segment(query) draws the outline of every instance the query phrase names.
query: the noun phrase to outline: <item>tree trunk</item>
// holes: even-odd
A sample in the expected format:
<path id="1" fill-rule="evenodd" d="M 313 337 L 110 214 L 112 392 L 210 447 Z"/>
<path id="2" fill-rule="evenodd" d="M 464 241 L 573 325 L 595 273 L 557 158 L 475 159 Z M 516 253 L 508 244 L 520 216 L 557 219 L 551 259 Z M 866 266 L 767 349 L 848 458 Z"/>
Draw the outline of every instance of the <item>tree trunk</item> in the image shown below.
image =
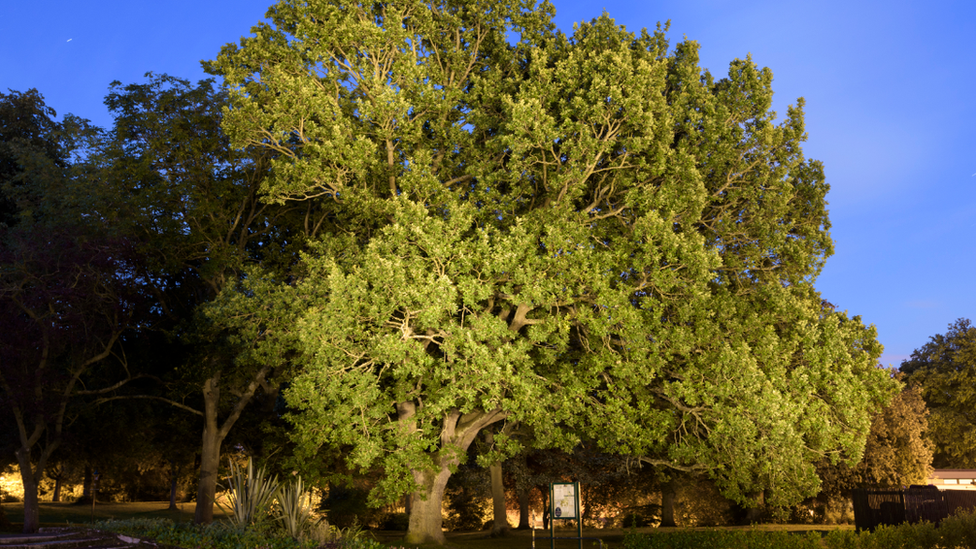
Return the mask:
<path id="1" fill-rule="evenodd" d="M 661 506 L 662 512 L 661 522 L 660 527 L 677 527 L 676 523 L 674 519 L 674 503 L 676 495 L 675 480 L 670 480 L 662 487 L 662 504 Z"/>
<path id="2" fill-rule="evenodd" d="M 741 525 L 750 525 L 760 523 L 763 517 L 764 493 L 760 492 L 755 492 L 748 495 L 754 504 L 744 508 L 739 523 Z"/>
<path id="3" fill-rule="evenodd" d="M 420 488 L 411 495 L 408 530 L 404 540 L 406 544 L 425 544 L 430 543 L 443 545 L 446 541 L 443 531 L 442 501 L 447 482 L 451 474 L 449 463 L 443 462 L 440 470 L 433 473 L 418 471 L 413 471 L 413 476 Z"/>
<path id="4" fill-rule="evenodd" d="M 215 500 L 216 484 L 222 442 L 256 392 L 258 388 L 265 385 L 265 377 L 270 369 L 270 365 L 264 365 L 254 376 L 243 391 L 239 394 L 232 410 L 221 425 L 218 420 L 220 397 L 220 371 L 205 381 L 203 385 L 204 407 L 204 423 L 200 469 L 194 519 L 194 524 L 207 524 L 213 521 L 213 508 Z M 268 396 L 273 396 L 277 391 L 271 391 Z"/>
<path id="5" fill-rule="evenodd" d="M 204 386 L 204 396 L 205 412 L 201 454 L 201 460 L 194 517 L 194 524 L 210 524 L 213 520 L 213 510 L 215 499 L 217 477 L 219 465 L 221 445 L 223 438 L 217 424 L 217 414 L 219 391 L 216 387 L 216 379 L 209 379 Z"/>
<path id="6" fill-rule="evenodd" d="M 24 492 L 24 510 L 23 533 L 34 533 L 38 531 L 39 527 L 38 483 L 30 460 L 30 454 L 22 448 L 19 448 L 16 453 L 20 470 Z"/>
<path id="7" fill-rule="evenodd" d="M 177 510 L 176 499 L 178 479 L 178 470 L 175 459 L 170 459 L 171 467 L 171 479 L 170 502 L 168 510 Z"/>
<path id="8" fill-rule="evenodd" d="M 543 507 L 542 519 L 543 523 L 543 528 L 548 531 L 549 528 L 549 523 L 551 519 L 550 513 L 549 496 L 549 491 L 547 486 L 538 486 L 539 489 L 542 495 Z"/>
<path id="9" fill-rule="evenodd" d="M 519 523 L 516 529 L 528 529 L 532 526 L 529 521 L 530 514 L 529 503 L 529 497 L 530 493 L 529 489 L 524 489 L 518 492 L 519 514 Z"/>
<path id="10" fill-rule="evenodd" d="M 91 491 L 93 476 L 93 471 L 91 465 L 86 465 L 84 469 L 83 488 L 82 501 L 89 501 L 91 497 Z"/>
<path id="11" fill-rule="evenodd" d="M 60 502 L 60 492 L 62 487 L 63 477 L 63 473 L 54 476 L 55 484 L 52 497 L 52 502 Z"/>
<path id="12" fill-rule="evenodd" d="M 36 464 L 32 463 L 30 448 L 34 443 L 26 439 L 23 428 L 20 428 L 22 445 L 14 452 L 17 458 L 24 490 L 24 514 L 23 533 L 36 533 L 39 527 L 38 487 L 40 479 L 50 456 L 58 445 L 57 441 L 46 444 L 41 451 Z"/>
<path id="13" fill-rule="evenodd" d="M 411 470 L 417 489 L 411 496 L 408 529 L 404 540 L 406 544 L 421 544 L 430 543 L 443 545 L 446 541 L 443 531 L 442 501 L 447 482 L 453 469 L 467 451 L 474 439 L 483 428 L 505 418 L 505 414 L 499 409 L 490 412 L 474 411 L 464 415 L 456 409 L 447 413 L 444 417 L 440 435 L 440 449 L 432 455 L 435 468 L 431 470 Z M 416 403 L 411 401 L 397 403 L 398 420 L 406 437 L 416 432 Z"/>
<path id="14" fill-rule="evenodd" d="M 491 532 L 491 537 L 502 537 L 508 534 L 509 528 L 506 505 L 502 466 L 501 462 L 496 461 L 489 466 L 493 512 L 493 524 Z M 486 442 L 493 447 L 494 439 L 493 433 L 488 429 L 485 433 Z"/>
<path id="15" fill-rule="evenodd" d="M 502 473 L 502 466 L 501 462 L 495 462 L 489 466 L 491 481 L 491 486 L 493 506 L 493 526 L 491 534 L 493 538 L 507 535 L 510 527 L 507 519 L 506 498 Z"/>

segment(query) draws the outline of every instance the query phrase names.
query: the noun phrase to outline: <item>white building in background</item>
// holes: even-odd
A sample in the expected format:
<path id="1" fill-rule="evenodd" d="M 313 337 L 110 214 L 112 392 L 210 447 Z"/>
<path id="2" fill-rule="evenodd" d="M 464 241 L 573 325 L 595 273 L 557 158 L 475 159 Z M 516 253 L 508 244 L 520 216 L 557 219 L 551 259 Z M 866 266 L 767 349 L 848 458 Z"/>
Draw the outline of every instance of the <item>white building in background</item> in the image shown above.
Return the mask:
<path id="1" fill-rule="evenodd" d="M 973 483 L 976 481 L 976 470 L 972 469 L 935 469 L 931 477 L 926 480 L 927 484 L 933 485 L 942 490 L 967 490 L 976 491 L 976 484 Z"/>

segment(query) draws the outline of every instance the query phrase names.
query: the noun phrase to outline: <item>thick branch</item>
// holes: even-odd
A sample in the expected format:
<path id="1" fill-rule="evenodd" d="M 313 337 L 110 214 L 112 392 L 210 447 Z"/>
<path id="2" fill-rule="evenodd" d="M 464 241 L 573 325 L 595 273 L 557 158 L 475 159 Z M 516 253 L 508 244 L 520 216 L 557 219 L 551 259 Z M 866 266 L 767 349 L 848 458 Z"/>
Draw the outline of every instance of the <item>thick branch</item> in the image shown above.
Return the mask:
<path id="1" fill-rule="evenodd" d="M 134 395 L 132 396 L 119 396 L 97 399 L 94 404 L 98 405 L 115 400 L 144 399 L 161 401 L 169 404 L 175 407 L 202 417 L 204 414 L 200 411 L 193 408 L 167 398 L 163 397 L 144 395 Z"/>

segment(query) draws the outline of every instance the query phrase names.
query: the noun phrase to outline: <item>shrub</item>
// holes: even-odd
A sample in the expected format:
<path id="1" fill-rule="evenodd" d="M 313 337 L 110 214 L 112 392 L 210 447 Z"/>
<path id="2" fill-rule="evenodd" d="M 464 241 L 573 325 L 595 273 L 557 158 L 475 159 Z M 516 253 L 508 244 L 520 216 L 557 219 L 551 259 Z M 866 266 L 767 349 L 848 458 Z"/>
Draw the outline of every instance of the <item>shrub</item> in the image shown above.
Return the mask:
<path id="1" fill-rule="evenodd" d="M 405 531 L 408 529 L 409 521 L 409 517 L 407 513 L 400 512 L 402 513 L 389 513 L 384 516 L 381 523 L 380 528 L 384 530 Z"/>
<path id="2" fill-rule="evenodd" d="M 970 549 L 976 549 L 976 511 L 963 511 L 946 518 L 940 524 L 938 530 L 942 539 L 941 545 L 945 547 L 960 547 Z"/>
<path id="3" fill-rule="evenodd" d="M 851 501 L 847 498 L 829 498 L 824 507 L 824 524 L 853 524 L 854 520 L 854 516 Z"/>
<path id="4" fill-rule="evenodd" d="M 823 539 L 825 549 L 856 549 L 858 546 L 857 533 L 852 530 L 834 530 L 829 532 Z"/>

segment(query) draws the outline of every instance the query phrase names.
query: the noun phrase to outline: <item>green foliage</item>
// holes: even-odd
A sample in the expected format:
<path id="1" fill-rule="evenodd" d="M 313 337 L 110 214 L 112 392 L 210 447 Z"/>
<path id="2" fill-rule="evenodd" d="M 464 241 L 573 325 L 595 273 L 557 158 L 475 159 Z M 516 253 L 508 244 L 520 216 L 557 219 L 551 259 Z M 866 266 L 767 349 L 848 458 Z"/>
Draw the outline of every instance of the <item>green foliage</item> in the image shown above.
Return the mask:
<path id="1" fill-rule="evenodd" d="M 229 521 L 241 531 L 269 519 L 272 504 L 278 494 L 278 484 L 277 476 L 270 478 L 266 475 L 263 467 L 255 471 L 252 460 L 248 458 L 246 473 L 242 468 L 238 468 L 233 461 L 230 462 L 229 495 L 229 508 L 225 508 L 219 501 L 215 502 L 228 514 Z M 291 509 L 293 514 L 290 518 L 297 521 L 299 512 L 297 506 Z M 296 497 L 300 501 L 302 494 L 298 493 Z M 290 504 L 298 502 L 293 500 Z"/>
<path id="2" fill-rule="evenodd" d="M 932 336 L 929 342 L 913 352 L 911 358 L 903 362 L 900 369 L 908 375 L 908 383 L 921 387 L 922 395 L 931 413 L 929 420 L 930 436 L 935 444 L 937 465 L 942 468 L 976 468 L 976 431 L 972 414 L 976 401 L 976 330 L 967 319 L 961 318 L 949 326 L 946 333 Z"/>
<path id="3" fill-rule="evenodd" d="M 804 158 L 802 99 L 779 122 L 771 107 L 773 73 L 748 59 L 731 61 L 727 77 L 717 81 L 698 66 L 698 45 L 687 41 L 670 50 L 663 31 L 631 33 L 606 16 L 576 26 L 570 37 L 555 30 L 551 4 L 514 0 L 483 5 L 451 0 L 431 3 L 281 0 L 249 37 L 225 47 L 207 69 L 224 77 L 231 98 L 222 126 L 236 146 L 264 148 L 274 157 L 261 189 L 273 203 L 301 203 L 327 214 L 303 264 L 303 277 L 290 280 L 303 370 L 286 391 L 299 453 L 310 460 L 322 446 L 346 447 L 349 466 L 385 472 L 373 493 L 373 503 L 392 502 L 413 489 L 436 498 L 432 476 L 455 469 L 479 429 L 505 419 L 534 428 L 538 446 L 571 448 L 589 431 L 604 449 L 639 456 L 653 464 L 707 472 L 725 496 L 743 503 L 763 490 L 774 507 L 817 493 L 815 463 L 825 456 L 853 463 L 860 459 L 873 412 L 896 392 L 896 383 L 875 365 L 881 350 L 874 329 L 824 303 L 812 285 L 831 250 L 822 165 Z M 237 311 L 257 308 L 255 296 L 237 287 Z"/>
<path id="4" fill-rule="evenodd" d="M 947 547 L 962 547 L 970 549 L 976 548 L 976 511 L 971 510 L 967 512 L 960 512 L 943 520 L 939 525 L 938 532 L 941 537 L 940 545 Z"/>
<path id="5" fill-rule="evenodd" d="M 873 417 L 862 460 L 853 467 L 843 462 L 831 464 L 829 460 L 822 461 L 818 467 L 818 474 L 822 481 L 821 496 L 826 499 L 835 498 L 848 499 L 849 490 L 863 483 L 879 484 L 890 486 L 905 486 L 924 483 L 931 473 L 934 447 L 929 438 L 929 412 L 923 399 L 921 389 L 916 385 L 905 385 L 899 393 Z M 896 371 L 891 371 L 892 377 L 900 381 L 906 376 Z"/>
<path id="6" fill-rule="evenodd" d="M 243 547 L 261 547 L 271 549 L 300 549 L 306 546 L 289 537 L 274 535 L 260 529 L 251 528 L 243 529 L 228 526 L 227 523 L 219 522 L 203 526 L 197 526 L 186 524 L 176 524 L 166 519 L 133 519 L 125 521 L 110 521 L 95 523 L 94 528 L 114 532 L 142 539 L 150 539 L 162 544 L 178 547 L 204 547 L 216 549 L 239 549 Z"/>
<path id="7" fill-rule="evenodd" d="M 833 530 L 824 537 L 824 548 L 829 549 L 943 549 L 971 548 L 976 547 L 976 512 L 961 512 L 942 520 L 938 527 L 931 523 L 926 522 L 914 524 L 904 523 L 894 526 L 879 526 L 874 533 L 866 531 L 856 532 L 852 530 Z"/>
<path id="8" fill-rule="evenodd" d="M 343 529 L 354 528 L 377 523 L 382 519 L 382 511 L 368 505 L 369 488 L 346 485 L 337 483 L 330 486 L 327 497 L 322 500 L 320 507 L 324 510 L 329 523 Z"/>
<path id="9" fill-rule="evenodd" d="M 858 546 L 858 533 L 853 530 L 846 530 L 836 529 L 829 532 L 824 537 L 823 541 L 825 549 L 856 549 Z"/>
<path id="10" fill-rule="evenodd" d="M 55 120 L 56 112 L 44 103 L 43 97 L 35 88 L 23 92 L 12 91 L 8 94 L 0 93 L 0 228 L 16 226 L 22 222 L 57 226 L 67 221 L 76 223 L 81 215 L 88 213 L 81 205 L 87 182 L 77 160 L 86 153 L 92 141 L 100 132 L 87 121 L 69 114 L 60 122 Z"/>

